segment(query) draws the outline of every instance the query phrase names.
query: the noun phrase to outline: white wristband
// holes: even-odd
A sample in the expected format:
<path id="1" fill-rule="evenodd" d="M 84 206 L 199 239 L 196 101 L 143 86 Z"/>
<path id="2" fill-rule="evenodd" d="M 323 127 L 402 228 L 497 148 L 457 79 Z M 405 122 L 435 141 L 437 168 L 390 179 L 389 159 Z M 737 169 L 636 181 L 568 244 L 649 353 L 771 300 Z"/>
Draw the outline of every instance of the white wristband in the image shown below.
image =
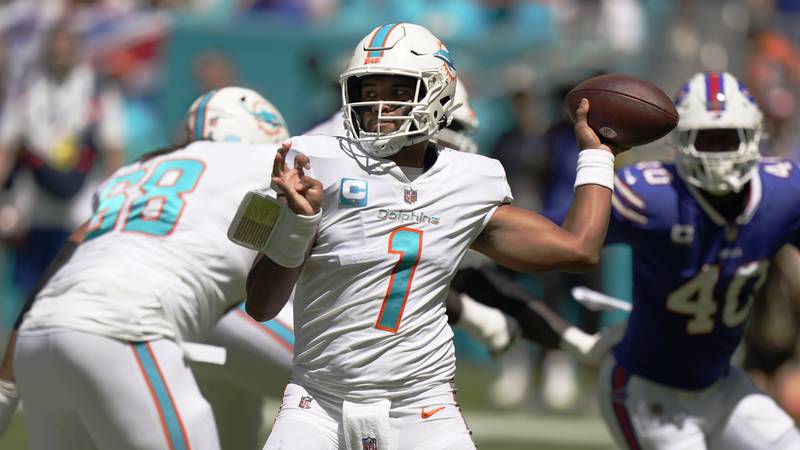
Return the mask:
<path id="1" fill-rule="evenodd" d="M 312 216 L 306 216 L 295 214 L 283 203 L 274 198 L 265 191 L 254 190 L 247 193 L 241 203 L 233 220 L 228 229 L 228 238 L 233 242 L 251 249 L 261 251 L 277 264 L 286 267 L 297 267 L 303 264 L 309 244 L 315 237 L 318 225 L 321 219 L 321 211 Z"/>
<path id="2" fill-rule="evenodd" d="M 574 189 L 586 184 L 597 184 L 608 188 L 613 191 L 614 183 L 614 155 L 610 151 L 595 149 L 588 149 L 579 151 Z"/>
<path id="3" fill-rule="evenodd" d="M 297 215 L 284 205 L 284 210 L 281 214 L 269 240 L 266 245 L 261 251 L 277 264 L 286 267 L 298 267 L 304 263 L 308 248 L 315 236 L 322 215 L 321 210 L 312 216 Z"/>

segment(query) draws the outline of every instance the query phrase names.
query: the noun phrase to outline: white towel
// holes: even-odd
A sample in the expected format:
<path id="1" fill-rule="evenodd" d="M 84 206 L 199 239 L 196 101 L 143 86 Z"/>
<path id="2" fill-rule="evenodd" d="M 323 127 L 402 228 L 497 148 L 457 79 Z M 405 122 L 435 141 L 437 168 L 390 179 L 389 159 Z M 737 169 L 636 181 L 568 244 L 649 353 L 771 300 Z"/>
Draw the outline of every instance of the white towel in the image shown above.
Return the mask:
<path id="1" fill-rule="evenodd" d="M 183 341 L 179 343 L 186 360 L 194 362 L 200 362 L 218 365 L 224 365 L 226 361 L 226 348 L 204 344 Z"/>
<path id="2" fill-rule="evenodd" d="M 391 403 L 387 398 L 373 403 L 357 403 L 344 401 L 342 410 L 345 447 L 349 450 L 391 450 L 389 415 Z"/>

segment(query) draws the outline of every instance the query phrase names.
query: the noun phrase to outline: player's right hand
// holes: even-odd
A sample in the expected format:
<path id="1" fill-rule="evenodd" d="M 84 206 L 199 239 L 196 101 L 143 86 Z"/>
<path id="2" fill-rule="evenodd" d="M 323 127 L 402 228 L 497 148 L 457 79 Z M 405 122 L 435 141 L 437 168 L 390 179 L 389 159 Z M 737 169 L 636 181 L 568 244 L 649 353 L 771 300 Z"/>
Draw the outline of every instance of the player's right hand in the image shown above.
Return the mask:
<path id="1" fill-rule="evenodd" d="M 288 168 L 285 157 L 291 148 L 291 142 L 285 142 L 276 154 L 273 167 L 272 184 L 280 189 L 279 195 L 283 195 L 287 202 L 287 206 L 297 215 L 312 216 L 319 212 L 324 196 L 324 190 L 321 182 L 305 174 L 305 170 L 309 170 L 311 166 L 309 157 L 299 152 L 294 159 L 293 169 Z"/>
<path id="2" fill-rule="evenodd" d="M 576 111 L 576 118 L 574 128 L 575 134 L 578 144 L 580 150 L 589 149 L 601 149 L 609 151 L 616 155 L 621 153 L 630 149 L 630 147 L 620 147 L 602 143 L 596 133 L 589 125 L 587 119 L 590 106 L 588 99 L 582 98 Z"/>

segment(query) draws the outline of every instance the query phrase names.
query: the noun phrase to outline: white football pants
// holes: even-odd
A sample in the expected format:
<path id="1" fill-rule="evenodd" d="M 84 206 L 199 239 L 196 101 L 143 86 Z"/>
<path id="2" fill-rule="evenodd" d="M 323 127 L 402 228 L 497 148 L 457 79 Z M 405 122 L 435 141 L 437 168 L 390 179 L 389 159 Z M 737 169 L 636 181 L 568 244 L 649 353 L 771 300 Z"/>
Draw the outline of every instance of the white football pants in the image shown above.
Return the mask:
<path id="1" fill-rule="evenodd" d="M 389 411 L 389 426 L 390 450 L 472 450 L 476 448 L 456 400 L 454 383 L 447 383 L 413 397 L 394 402 Z M 337 450 L 345 448 L 342 424 L 342 399 L 331 395 L 290 383 L 285 390 L 281 407 L 264 450 Z M 375 448 L 364 442 L 363 449 Z"/>
<path id="2" fill-rule="evenodd" d="M 757 389 L 747 374 L 739 368 L 732 367 L 729 373 L 710 387 L 696 391 L 683 390 L 656 383 L 630 373 L 609 354 L 600 372 L 597 391 L 598 399 L 604 419 L 618 447 L 627 449 L 690 450 L 716 449 L 727 450 L 800 449 L 800 435 L 792 419 L 769 397 Z"/>
<path id="3" fill-rule="evenodd" d="M 47 330 L 23 331 L 19 334 L 15 355 L 14 366 L 27 420 L 29 443 L 32 450 L 88 449 L 153 450 L 216 450 L 220 448 L 211 408 L 201 394 L 181 349 L 174 341 L 163 339 L 146 342 L 125 342 L 89 333 L 66 329 L 56 328 Z"/>
<path id="4" fill-rule="evenodd" d="M 222 366 L 203 363 L 191 363 L 201 390 L 213 409 L 223 449 L 259 449 L 265 440 L 262 432 L 264 425 L 262 414 L 265 396 L 277 397 L 288 380 L 293 356 L 294 337 L 292 323 L 292 308 L 290 303 L 275 319 L 260 324 L 238 308 L 228 313 L 218 322 L 206 344 L 224 347 L 227 354 L 226 363 Z"/>

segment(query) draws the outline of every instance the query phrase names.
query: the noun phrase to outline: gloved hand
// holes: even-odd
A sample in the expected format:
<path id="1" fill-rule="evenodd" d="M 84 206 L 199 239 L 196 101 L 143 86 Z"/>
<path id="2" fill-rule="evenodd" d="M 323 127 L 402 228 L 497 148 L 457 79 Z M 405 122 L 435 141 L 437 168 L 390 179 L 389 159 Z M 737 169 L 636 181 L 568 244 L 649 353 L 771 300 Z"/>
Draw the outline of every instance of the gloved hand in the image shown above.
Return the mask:
<path id="1" fill-rule="evenodd" d="M 560 348 L 576 357 L 582 363 L 594 367 L 599 367 L 606 356 L 610 351 L 623 337 L 626 329 L 627 321 L 613 326 L 607 327 L 592 335 L 587 334 L 576 327 L 572 326 L 566 329 L 562 335 L 560 344 Z"/>

